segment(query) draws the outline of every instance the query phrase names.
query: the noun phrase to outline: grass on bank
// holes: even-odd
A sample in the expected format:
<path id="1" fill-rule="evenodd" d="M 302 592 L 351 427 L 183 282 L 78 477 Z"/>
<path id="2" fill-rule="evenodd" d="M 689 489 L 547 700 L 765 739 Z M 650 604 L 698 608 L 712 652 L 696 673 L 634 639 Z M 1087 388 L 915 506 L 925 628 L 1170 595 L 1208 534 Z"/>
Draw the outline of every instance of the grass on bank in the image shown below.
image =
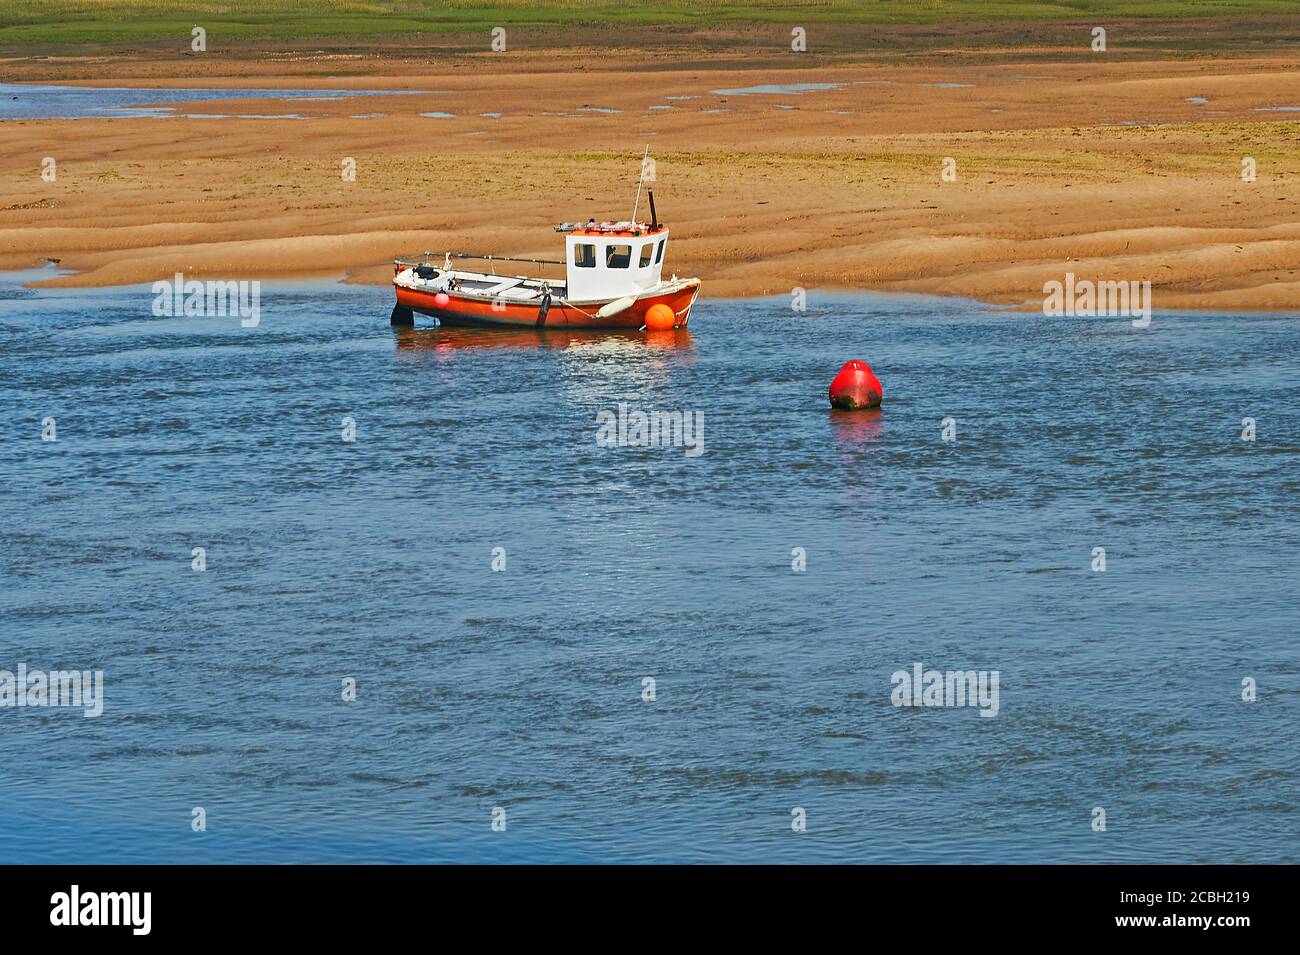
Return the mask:
<path id="1" fill-rule="evenodd" d="M 249 40 L 270 39 L 411 36 L 488 31 L 495 27 L 558 27 L 609 24 L 708 24 L 787 23 L 921 24 L 966 20 L 1051 20 L 1120 17 L 1163 18 L 1300 14 L 1299 0 L 796 0 L 784 3 L 710 2 L 706 0 L 628 0 L 619 4 L 601 0 L 229 0 L 220 3 L 185 0 L 0 0 L 0 47 L 184 40 L 187 45 L 191 29 L 200 25 L 212 36 Z"/>

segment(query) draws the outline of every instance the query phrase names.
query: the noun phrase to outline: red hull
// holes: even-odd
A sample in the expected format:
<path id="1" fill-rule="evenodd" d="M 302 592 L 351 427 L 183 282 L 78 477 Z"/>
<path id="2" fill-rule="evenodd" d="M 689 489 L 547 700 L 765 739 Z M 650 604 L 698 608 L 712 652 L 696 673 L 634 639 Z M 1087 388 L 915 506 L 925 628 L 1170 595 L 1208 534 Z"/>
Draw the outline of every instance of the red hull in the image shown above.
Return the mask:
<path id="1" fill-rule="evenodd" d="M 437 306 L 435 293 L 415 290 L 394 284 L 397 302 L 417 312 L 434 317 L 445 325 L 492 325 L 518 327 L 544 327 L 638 329 L 645 324 L 645 314 L 654 304 L 667 304 L 677 316 L 677 325 L 686 326 L 693 299 L 699 287 L 697 282 L 672 292 L 640 299 L 626 310 L 608 318 L 594 317 L 601 303 L 576 307 L 553 300 L 545 318 L 540 318 L 540 305 L 482 301 L 447 293 L 450 302 L 444 307 Z"/>

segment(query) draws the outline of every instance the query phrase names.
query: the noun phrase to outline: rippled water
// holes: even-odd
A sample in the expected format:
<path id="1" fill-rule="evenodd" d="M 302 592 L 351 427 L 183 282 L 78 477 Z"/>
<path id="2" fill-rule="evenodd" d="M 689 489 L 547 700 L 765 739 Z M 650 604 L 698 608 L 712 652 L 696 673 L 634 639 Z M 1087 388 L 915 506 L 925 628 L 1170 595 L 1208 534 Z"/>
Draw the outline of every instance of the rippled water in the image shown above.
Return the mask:
<path id="1" fill-rule="evenodd" d="M 1290 861 L 1297 859 L 1297 482 L 1298 316 L 1158 315 L 1144 332 L 1121 320 L 1002 314 L 962 300 L 815 295 L 806 314 L 791 313 L 787 299 L 699 302 L 688 339 L 389 329 L 389 290 L 321 284 L 266 285 L 256 329 L 229 319 L 153 319 L 148 289 L 36 291 L 17 287 L 24 275 L 0 287 L 0 388 L 4 412 L 0 667 L 103 669 L 107 704 L 99 719 L 62 709 L 0 709 L 0 861 Z M 622 401 L 640 409 L 703 411 L 705 451 L 597 447 L 595 416 Z M 1000 710 L 893 707 L 890 675 L 913 666 L 999 671 Z M 826 383 L 850 356 L 871 360 L 887 387 L 883 413 L 840 416 L 825 408 Z M 1242 678 L 1258 681 L 1259 701 L 1241 702 Z M 207 571 L 191 571 L 191 548 L 206 547 Z M 41 442 L 44 417 L 57 419 L 57 443 Z M 207 832 L 191 832 L 191 810 L 207 810 Z M 1107 832 L 1091 831 L 1092 808 L 1107 810 Z M 943 417 L 955 418 L 956 442 L 939 440 Z M 807 571 L 791 571 L 793 547 L 806 548 Z M 1091 571 L 1093 548 L 1106 548 L 1107 571 Z M 1257 420 L 1257 441 L 1240 440 L 1245 416 Z M 496 806 L 507 809 L 507 832 L 490 829 Z M 340 699 L 346 677 L 358 680 L 358 701 Z M 807 832 L 791 831 L 793 808 L 806 810 Z M 343 417 L 356 420 L 356 442 L 341 441 Z M 506 547 L 506 571 L 491 571 L 494 547 Z M 643 678 L 656 679 L 657 700 L 642 701 Z"/>

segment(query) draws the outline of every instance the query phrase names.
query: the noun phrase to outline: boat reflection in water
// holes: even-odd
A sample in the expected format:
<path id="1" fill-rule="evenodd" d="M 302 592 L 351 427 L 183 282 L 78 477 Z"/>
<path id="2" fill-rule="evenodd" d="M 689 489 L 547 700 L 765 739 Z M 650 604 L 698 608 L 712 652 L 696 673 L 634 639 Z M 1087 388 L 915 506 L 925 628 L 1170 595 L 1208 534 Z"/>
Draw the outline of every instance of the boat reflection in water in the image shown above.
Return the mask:
<path id="1" fill-rule="evenodd" d="M 420 329 L 394 326 L 394 340 L 399 350 L 426 351 L 447 355 L 460 350 L 485 349 L 508 349 L 512 350 L 590 348 L 638 351 L 648 349 L 689 349 L 691 345 L 690 332 L 684 328 L 655 332 L 618 332 L 555 328 L 533 329 L 519 331 L 488 327 L 463 326 Z"/>

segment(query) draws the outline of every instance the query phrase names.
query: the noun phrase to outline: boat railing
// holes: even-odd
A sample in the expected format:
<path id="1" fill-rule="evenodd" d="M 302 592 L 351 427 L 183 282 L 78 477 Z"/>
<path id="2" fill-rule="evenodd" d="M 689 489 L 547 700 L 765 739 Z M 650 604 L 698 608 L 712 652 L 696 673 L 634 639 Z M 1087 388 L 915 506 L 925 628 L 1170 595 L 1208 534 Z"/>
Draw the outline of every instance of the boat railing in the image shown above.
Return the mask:
<path id="1" fill-rule="evenodd" d="M 427 263 L 435 259 L 444 261 L 451 258 L 484 261 L 490 262 L 491 274 L 496 275 L 495 268 L 495 262 L 520 262 L 540 265 L 566 266 L 565 261 L 530 258 L 476 254 L 459 252 L 433 252 L 427 251 L 418 254 L 422 257 L 420 261 L 413 261 L 398 259 L 394 261 L 396 265 L 413 267 Z M 539 278 L 542 271 L 539 267 Z"/>

